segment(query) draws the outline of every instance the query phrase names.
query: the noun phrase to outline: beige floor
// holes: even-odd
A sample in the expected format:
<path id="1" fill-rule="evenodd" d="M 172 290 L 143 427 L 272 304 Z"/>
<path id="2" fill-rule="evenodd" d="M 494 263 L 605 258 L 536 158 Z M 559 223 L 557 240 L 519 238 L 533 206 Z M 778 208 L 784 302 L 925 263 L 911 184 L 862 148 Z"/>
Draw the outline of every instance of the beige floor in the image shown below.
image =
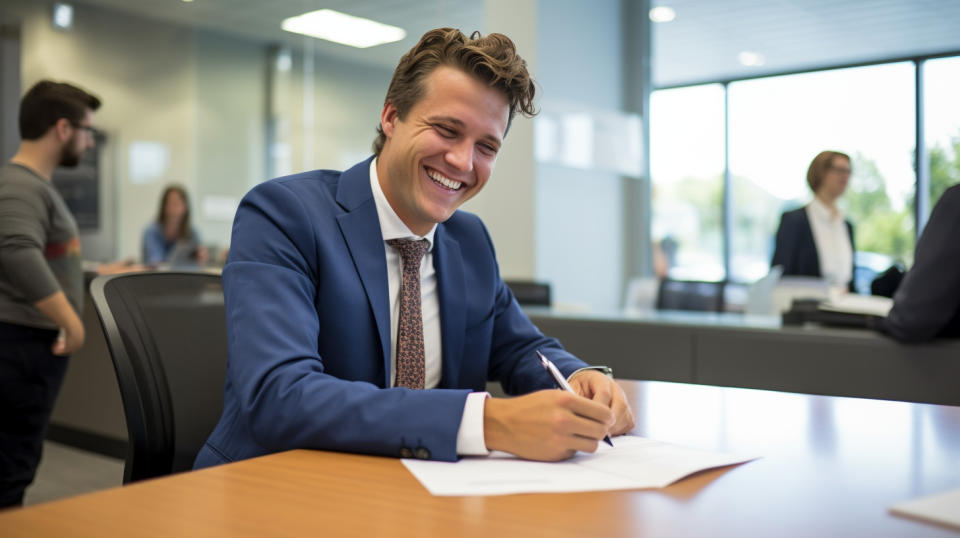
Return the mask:
<path id="1" fill-rule="evenodd" d="M 62 444 L 47 441 L 44 445 L 44 453 L 34 483 L 26 490 L 25 505 L 31 505 L 122 485 L 123 469 L 123 461 L 96 453 L 84 451 Z"/>

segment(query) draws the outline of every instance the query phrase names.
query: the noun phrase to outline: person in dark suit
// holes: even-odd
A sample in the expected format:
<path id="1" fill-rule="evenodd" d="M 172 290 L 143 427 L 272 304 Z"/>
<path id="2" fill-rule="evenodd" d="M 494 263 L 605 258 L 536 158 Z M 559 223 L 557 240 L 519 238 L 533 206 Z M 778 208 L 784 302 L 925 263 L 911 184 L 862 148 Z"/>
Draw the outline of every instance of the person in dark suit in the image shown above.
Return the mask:
<path id="1" fill-rule="evenodd" d="M 554 460 L 571 457 L 578 450 L 595 451 L 599 439 L 631 430 L 634 418 L 622 390 L 605 373 L 589 367 L 540 332 L 522 311 L 501 278 L 489 234 L 478 217 L 457 209 L 485 186 L 515 111 L 532 116 L 534 85 L 511 40 L 500 34 L 466 36 L 457 29 L 431 30 L 401 59 L 388 89 L 372 157 L 343 172 L 318 170 L 265 182 L 246 195 L 237 210 L 228 262 L 223 272 L 229 352 L 223 416 L 198 455 L 195 467 L 204 467 L 294 448 L 310 448 L 451 461 L 461 455 L 503 450 L 529 459 Z M 549 389 L 555 385 L 536 357 L 538 349 L 555 363 L 578 394 Z M 487 380 L 499 380 L 513 399 L 490 398 L 484 391 Z"/>
<path id="2" fill-rule="evenodd" d="M 814 199 L 804 207 L 783 213 L 777 233 L 771 266 L 783 266 L 783 276 L 807 276 L 823 278 L 832 285 L 846 287 L 853 292 L 854 249 L 854 233 L 852 224 L 847 220 L 837 206 L 836 201 L 846 190 L 852 170 L 850 160 L 846 154 L 834 151 L 823 151 L 815 157 L 808 168 L 807 181 L 814 194 Z"/>
<path id="3" fill-rule="evenodd" d="M 904 277 L 894 296 L 894 304 L 887 317 L 879 321 L 877 329 L 901 342 L 918 342 L 937 337 L 960 337 L 960 243 L 956 236 L 960 226 L 960 185 L 954 185 L 945 191 L 935 206 L 916 246 L 914 264 Z"/>

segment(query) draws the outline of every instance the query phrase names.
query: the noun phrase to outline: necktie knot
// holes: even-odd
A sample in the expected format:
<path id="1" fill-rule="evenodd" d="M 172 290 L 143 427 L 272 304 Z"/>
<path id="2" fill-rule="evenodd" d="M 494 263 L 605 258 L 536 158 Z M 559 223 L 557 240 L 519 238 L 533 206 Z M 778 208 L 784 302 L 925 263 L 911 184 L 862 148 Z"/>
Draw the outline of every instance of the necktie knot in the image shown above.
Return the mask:
<path id="1" fill-rule="evenodd" d="M 429 246 L 429 242 L 425 239 L 416 240 L 406 239 L 392 239 L 385 242 L 399 252 L 404 267 L 418 267 Z"/>

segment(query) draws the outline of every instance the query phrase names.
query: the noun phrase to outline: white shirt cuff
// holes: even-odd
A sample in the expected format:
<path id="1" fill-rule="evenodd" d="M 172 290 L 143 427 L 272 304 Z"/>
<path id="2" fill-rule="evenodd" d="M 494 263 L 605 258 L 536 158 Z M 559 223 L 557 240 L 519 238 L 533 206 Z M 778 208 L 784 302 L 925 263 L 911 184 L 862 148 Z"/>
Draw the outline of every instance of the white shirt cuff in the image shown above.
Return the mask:
<path id="1" fill-rule="evenodd" d="M 456 451 L 458 455 L 486 455 L 490 453 L 485 444 L 483 425 L 484 410 L 485 400 L 491 395 L 486 392 L 473 392 L 467 396 L 459 429 L 457 434 Z"/>

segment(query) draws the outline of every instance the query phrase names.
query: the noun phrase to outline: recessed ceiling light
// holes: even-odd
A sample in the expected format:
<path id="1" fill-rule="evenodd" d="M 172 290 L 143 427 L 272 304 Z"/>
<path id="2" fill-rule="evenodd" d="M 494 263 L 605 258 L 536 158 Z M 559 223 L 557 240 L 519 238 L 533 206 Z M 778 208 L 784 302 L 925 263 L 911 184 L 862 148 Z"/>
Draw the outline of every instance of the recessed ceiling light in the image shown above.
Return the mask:
<path id="1" fill-rule="evenodd" d="M 321 9 L 285 19 L 282 23 L 282 29 L 291 32 L 327 40 L 359 48 L 365 48 L 386 43 L 398 41 L 406 37 L 406 31 L 401 28 L 384 24 L 368 19 L 349 15 L 329 9 Z"/>
<path id="2" fill-rule="evenodd" d="M 665 6 L 653 7 L 649 12 L 649 17 L 652 22 L 669 22 L 674 20 L 676 16 L 675 9 Z"/>
<path id="3" fill-rule="evenodd" d="M 765 64 L 765 57 L 760 53 L 749 51 L 741 51 L 738 56 L 739 61 L 743 66 L 752 67 L 761 66 Z"/>
<path id="4" fill-rule="evenodd" d="M 64 3 L 53 3 L 53 24 L 55 28 L 66 30 L 72 27 L 73 9 L 72 5 Z"/>

